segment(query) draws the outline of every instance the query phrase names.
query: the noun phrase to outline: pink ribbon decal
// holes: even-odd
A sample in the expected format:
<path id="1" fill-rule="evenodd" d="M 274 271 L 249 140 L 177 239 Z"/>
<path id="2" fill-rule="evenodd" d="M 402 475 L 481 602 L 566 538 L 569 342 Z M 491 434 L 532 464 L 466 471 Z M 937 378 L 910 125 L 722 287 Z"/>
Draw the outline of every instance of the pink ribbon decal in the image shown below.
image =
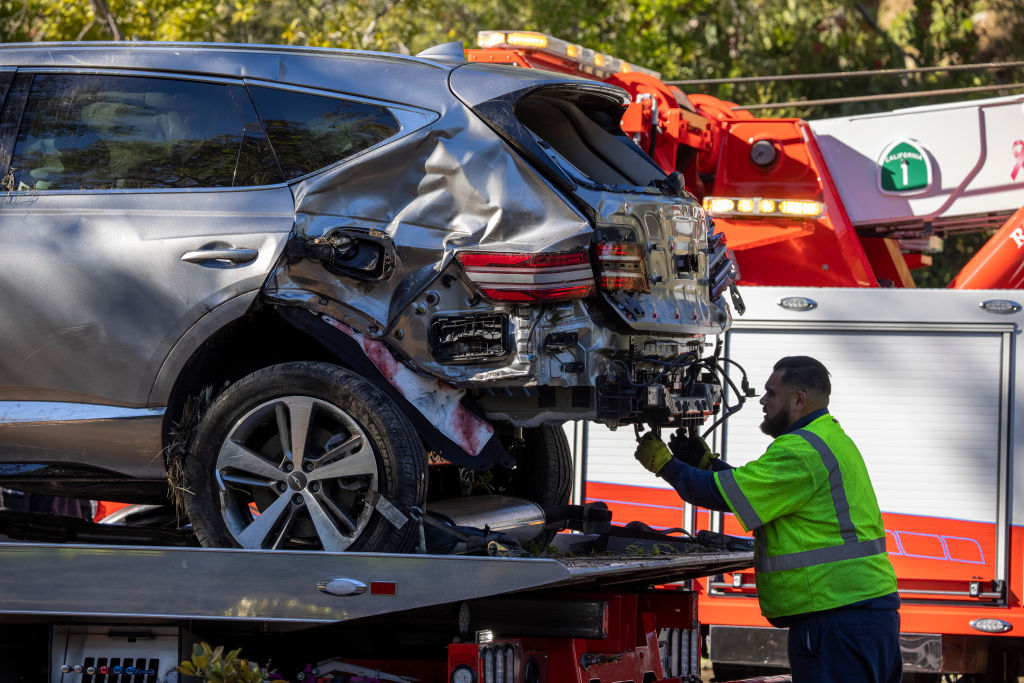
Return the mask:
<path id="1" fill-rule="evenodd" d="M 1024 166 L 1024 141 L 1018 140 L 1013 143 L 1013 153 L 1016 160 L 1016 164 L 1011 174 L 1011 179 L 1015 181 L 1018 174 Z"/>

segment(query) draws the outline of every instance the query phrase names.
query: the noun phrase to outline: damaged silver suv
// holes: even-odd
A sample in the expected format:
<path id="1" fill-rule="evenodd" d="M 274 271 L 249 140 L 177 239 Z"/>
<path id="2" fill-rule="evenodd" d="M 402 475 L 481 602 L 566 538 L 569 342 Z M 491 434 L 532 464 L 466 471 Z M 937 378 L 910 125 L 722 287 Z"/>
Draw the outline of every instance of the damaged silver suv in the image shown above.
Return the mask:
<path id="1" fill-rule="evenodd" d="M 0 46 L 0 154 L 4 189 L 0 206 L 0 388 L 0 485 L 15 489 L 130 502 L 166 501 L 169 494 L 184 507 L 201 544 L 258 548 L 405 551 L 419 540 L 415 518 L 428 509 L 487 523 L 513 516 L 524 498 L 542 509 L 567 503 L 572 470 L 562 424 L 569 420 L 690 428 L 700 425 L 721 406 L 718 336 L 732 320 L 723 296 L 736 274 L 731 260 L 700 206 L 646 157 L 618 127 L 628 96 L 618 88 L 538 71 L 464 63 L 443 48 L 414 57 L 362 52 L 259 46 L 89 43 Z"/>

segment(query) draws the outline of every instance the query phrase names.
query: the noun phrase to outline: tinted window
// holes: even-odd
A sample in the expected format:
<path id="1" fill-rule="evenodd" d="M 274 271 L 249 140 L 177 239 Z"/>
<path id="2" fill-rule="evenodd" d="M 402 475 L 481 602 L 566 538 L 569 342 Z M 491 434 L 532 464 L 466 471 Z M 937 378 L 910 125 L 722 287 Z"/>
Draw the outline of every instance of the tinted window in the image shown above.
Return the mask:
<path id="1" fill-rule="evenodd" d="M 325 167 L 367 148 L 395 134 L 400 129 L 396 118 L 384 107 L 330 97 L 266 88 L 249 86 L 258 112 L 287 179 L 292 179 Z"/>
<path id="2" fill-rule="evenodd" d="M 245 106 L 252 110 L 241 89 L 234 86 L 160 78 L 70 74 L 39 74 L 34 77 L 28 101 L 21 122 L 11 164 L 17 189 L 54 190 L 127 189 L 226 187 L 278 182 L 281 178 L 264 135 L 253 115 L 245 115 Z M 243 97 L 233 97 L 232 88 Z"/>

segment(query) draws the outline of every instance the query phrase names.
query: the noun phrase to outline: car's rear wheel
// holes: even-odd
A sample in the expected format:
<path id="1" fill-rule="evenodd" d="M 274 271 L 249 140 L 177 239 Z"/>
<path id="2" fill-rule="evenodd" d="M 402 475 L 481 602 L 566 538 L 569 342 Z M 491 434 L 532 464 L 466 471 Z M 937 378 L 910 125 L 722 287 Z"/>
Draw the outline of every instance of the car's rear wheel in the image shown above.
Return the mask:
<path id="1" fill-rule="evenodd" d="M 423 506 L 426 496 L 426 457 L 422 443 L 407 418 L 381 390 L 348 370 L 326 363 L 298 362 L 273 366 L 253 373 L 229 387 L 214 402 L 202 420 L 184 464 L 185 492 L 184 505 L 198 539 L 204 546 L 341 551 L 403 552 L 412 548 L 418 537 L 417 524 L 407 515 L 412 506 Z"/>
<path id="2" fill-rule="evenodd" d="M 499 434 L 516 461 L 515 469 L 496 468 L 492 476 L 500 493 L 533 501 L 543 508 L 558 507 L 570 503 L 573 473 L 571 450 L 564 430 L 560 427 L 543 425 L 538 427 L 521 429 L 521 433 L 509 428 L 499 430 Z M 552 529 L 543 532 L 534 540 L 534 544 L 545 548 L 550 542 L 558 530 Z"/>

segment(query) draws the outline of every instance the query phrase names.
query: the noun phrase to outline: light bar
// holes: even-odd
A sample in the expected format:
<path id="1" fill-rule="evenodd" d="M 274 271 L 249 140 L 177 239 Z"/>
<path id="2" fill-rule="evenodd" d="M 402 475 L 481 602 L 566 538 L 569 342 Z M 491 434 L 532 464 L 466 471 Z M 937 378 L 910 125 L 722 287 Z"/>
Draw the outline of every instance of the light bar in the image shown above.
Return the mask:
<path id="1" fill-rule="evenodd" d="M 624 60 L 583 47 L 539 32 L 521 31 L 486 30 L 477 32 L 477 43 L 480 48 L 499 48 L 532 50 L 557 56 L 576 63 L 582 72 L 601 77 L 607 77 L 616 73 L 631 72 L 641 72 L 660 79 L 660 73 L 631 63 Z"/>
<path id="2" fill-rule="evenodd" d="M 822 203 L 814 200 L 792 199 L 777 199 L 757 197 L 746 197 L 738 198 L 709 196 L 704 198 L 703 206 L 706 211 L 713 216 L 785 217 L 800 218 L 821 218 L 825 212 L 825 208 Z"/>

